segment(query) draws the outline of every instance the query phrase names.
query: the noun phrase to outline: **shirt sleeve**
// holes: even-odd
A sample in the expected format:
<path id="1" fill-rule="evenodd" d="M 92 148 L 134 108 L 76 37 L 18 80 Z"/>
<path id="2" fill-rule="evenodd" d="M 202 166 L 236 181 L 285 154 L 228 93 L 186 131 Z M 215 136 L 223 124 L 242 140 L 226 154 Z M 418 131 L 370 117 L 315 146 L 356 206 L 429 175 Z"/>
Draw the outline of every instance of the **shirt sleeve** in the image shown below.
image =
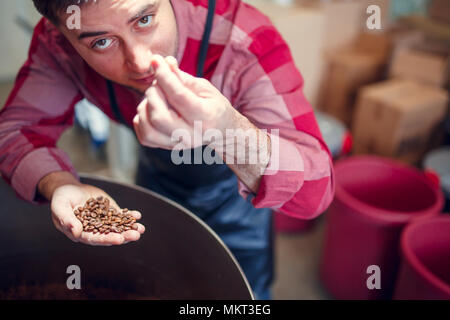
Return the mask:
<path id="1" fill-rule="evenodd" d="M 55 60 L 43 38 L 45 23 L 42 19 L 35 29 L 27 60 L 19 72 L 13 89 L 4 107 L 0 113 L 0 172 L 2 176 L 14 189 L 19 196 L 27 201 L 35 203 L 44 203 L 44 199 L 36 197 L 36 187 L 41 178 L 52 172 L 59 171 L 67 171 L 79 178 L 69 158 L 65 152 L 56 147 L 56 143 L 61 134 L 73 124 L 74 106 L 82 98 L 76 87 L 69 77 L 61 70 L 59 63 Z"/>
<path id="2" fill-rule="evenodd" d="M 234 106 L 255 125 L 261 129 L 266 129 L 272 141 L 272 148 L 269 163 L 261 179 L 259 190 L 252 200 L 252 204 L 257 208 L 268 207 L 293 217 L 311 219 L 323 212 L 331 203 L 334 193 L 332 158 L 319 130 L 313 111 L 303 93 L 303 78 L 294 64 L 289 48 L 275 28 L 270 26 L 251 34 L 252 41 L 248 48 L 250 58 L 234 82 L 240 84 L 236 89 Z M 239 180 L 239 192 L 245 198 L 252 192 Z"/>

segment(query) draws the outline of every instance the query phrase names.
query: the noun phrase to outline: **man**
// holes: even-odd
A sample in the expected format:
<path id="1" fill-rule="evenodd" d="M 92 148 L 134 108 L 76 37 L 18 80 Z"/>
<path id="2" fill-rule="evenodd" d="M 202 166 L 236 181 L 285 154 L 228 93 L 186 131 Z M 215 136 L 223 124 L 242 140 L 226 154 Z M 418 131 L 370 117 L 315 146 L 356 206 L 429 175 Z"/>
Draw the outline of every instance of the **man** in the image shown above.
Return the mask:
<path id="1" fill-rule="evenodd" d="M 277 210 L 294 217 L 312 219 L 325 210 L 332 199 L 334 188 L 330 155 L 321 137 L 311 108 L 302 93 L 303 79 L 295 67 L 288 47 L 267 18 L 252 7 L 237 0 L 218 1 L 196 0 L 60 0 L 33 0 L 37 9 L 46 17 L 36 26 L 29 53 L 29 58 L 19 73 L 15 86 L 0 116 L 0 168 L 3 176 L 23 199 L 36 203 L 50 201 L 54 225 L 72 240 L 94 245 L 116 245 L 138 240 L 145 228 L 140 224 L 137 231 L 131 230 L 121 234 L 95 235 L 82 231 L 82 226 L 73 214 L 73 209 L 92 196 L 109 196 L 98 188 L 80 183 L 67 155 L 54 145 L 62 132 L 72 124 L 74 105 L 84 97 L 103 110 L 109 117 L 133 128 L 141 145 L 137 183 L 169 197 L 194 212 L 215 230 L 237 258 L 244 271 L 257 298 L 269 299 L 273 268 L 271 211 Z M 210 146 L 226 163 L 175 164 L 173 151 L 196 152 L 212 141 L 205 138 L 210 129 L 226 137 L 227 131 L 241 129 L 257 137 L 257 145 L 249 140 L 219 139 Z M 68 22 L 71 17 L 70 5 L 81 5 L 81 28 L 72 28 Z M 234 149 L 246 151 L 245 160 L 256 154 L 260 162 L 238 161 Z M 186 133 L 175 137 L 178 129 Z M 134 211 L 138 219 L 142 213 Z M 188 139 L 196 135 L 203 138 Z"/>

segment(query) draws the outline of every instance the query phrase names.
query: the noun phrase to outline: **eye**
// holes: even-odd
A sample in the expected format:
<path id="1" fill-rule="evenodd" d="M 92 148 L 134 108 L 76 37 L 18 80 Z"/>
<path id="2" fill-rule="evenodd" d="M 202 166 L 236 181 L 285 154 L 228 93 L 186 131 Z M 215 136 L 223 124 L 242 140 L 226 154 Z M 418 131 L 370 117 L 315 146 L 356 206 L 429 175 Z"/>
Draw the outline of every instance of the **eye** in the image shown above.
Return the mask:
<path id="1" fill-rule="evenodd" d="M 138 26 L 142 28 L 146 27 L 150 25 L 153 19 L 154 18 L 150 15 L 148 15 L 143 17 L 137 22 Z"/>
<path id="2" fill-rule="evenodd" d="M 111 45 L 112 41 L 111 39 L 100 39 L 94 43 L 93 48 L 103 50 L 107 49 L 110 45 Z"/>

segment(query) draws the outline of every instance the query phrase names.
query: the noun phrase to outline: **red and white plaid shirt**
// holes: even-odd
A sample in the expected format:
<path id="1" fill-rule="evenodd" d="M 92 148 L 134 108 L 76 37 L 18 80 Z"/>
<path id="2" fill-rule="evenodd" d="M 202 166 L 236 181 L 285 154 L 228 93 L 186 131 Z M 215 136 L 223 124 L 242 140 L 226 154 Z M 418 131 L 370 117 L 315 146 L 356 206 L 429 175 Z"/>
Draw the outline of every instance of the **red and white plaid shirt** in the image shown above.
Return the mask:
<path id="1" fill-rule="evenodd" d="M 229 99 L 232 105 L 260 129 L 279 129 L 280 145 L 279 170 L 274 175 L 263 175 L 258 192 L 251 202 L 256 207 L 269 207 L 299 218 L 314 218 L 326 209 L 333 197 L 334 191 L 332 160 L 320 132 L 311 107 L 302 92 L 303 78 L 295 66 L 288 46 L 266 16 L 239 0 L 222 0 L 217 2 L 204 76 Z M 19 72 L 14 88 L 0 114 L 0 173 L 15 190 L 19 196 L 30 202 L 36 202 L 36 187 L 40 179 L 52 172 L 64 170 L 77 175 L 67 154 L 55 145 L 62 133 L 73 124 L 75 103 L 85 98 L 97 106 L 112 119 L 117 121 L 111 108 L 105 79 L 88 66 L 60 32 L 46 20 L 42 19 L 35 29 L 27 61 Z M 182 70 L 195 76 L 199 51 L 207 13 L 207 0 L 171 0 L 179 28 L 179 49 L 176 57 Z M 130 125 L 142 96 L 122 86 L 114 84 L 120 110 L 126 122 Z M 243 183 L 239 182 L 239 193 L 244 197 L 250 193 Z"/>

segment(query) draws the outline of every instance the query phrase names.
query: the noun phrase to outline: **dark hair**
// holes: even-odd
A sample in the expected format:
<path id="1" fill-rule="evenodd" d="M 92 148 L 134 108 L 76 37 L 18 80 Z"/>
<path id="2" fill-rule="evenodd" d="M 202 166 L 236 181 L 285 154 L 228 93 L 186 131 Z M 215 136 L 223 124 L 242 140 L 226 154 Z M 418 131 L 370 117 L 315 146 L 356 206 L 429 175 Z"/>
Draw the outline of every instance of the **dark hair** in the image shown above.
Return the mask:
<path id="1" fill-rule="evenodd" d="M 56 25 L 59 25 L 59 19 L 58 15 L 62 12 L 65 12 L 66 8 L 71 5 L 81 5 L 85 4 L 88 0 L 32 0 L 35 6 L 39 13 Z"/>

